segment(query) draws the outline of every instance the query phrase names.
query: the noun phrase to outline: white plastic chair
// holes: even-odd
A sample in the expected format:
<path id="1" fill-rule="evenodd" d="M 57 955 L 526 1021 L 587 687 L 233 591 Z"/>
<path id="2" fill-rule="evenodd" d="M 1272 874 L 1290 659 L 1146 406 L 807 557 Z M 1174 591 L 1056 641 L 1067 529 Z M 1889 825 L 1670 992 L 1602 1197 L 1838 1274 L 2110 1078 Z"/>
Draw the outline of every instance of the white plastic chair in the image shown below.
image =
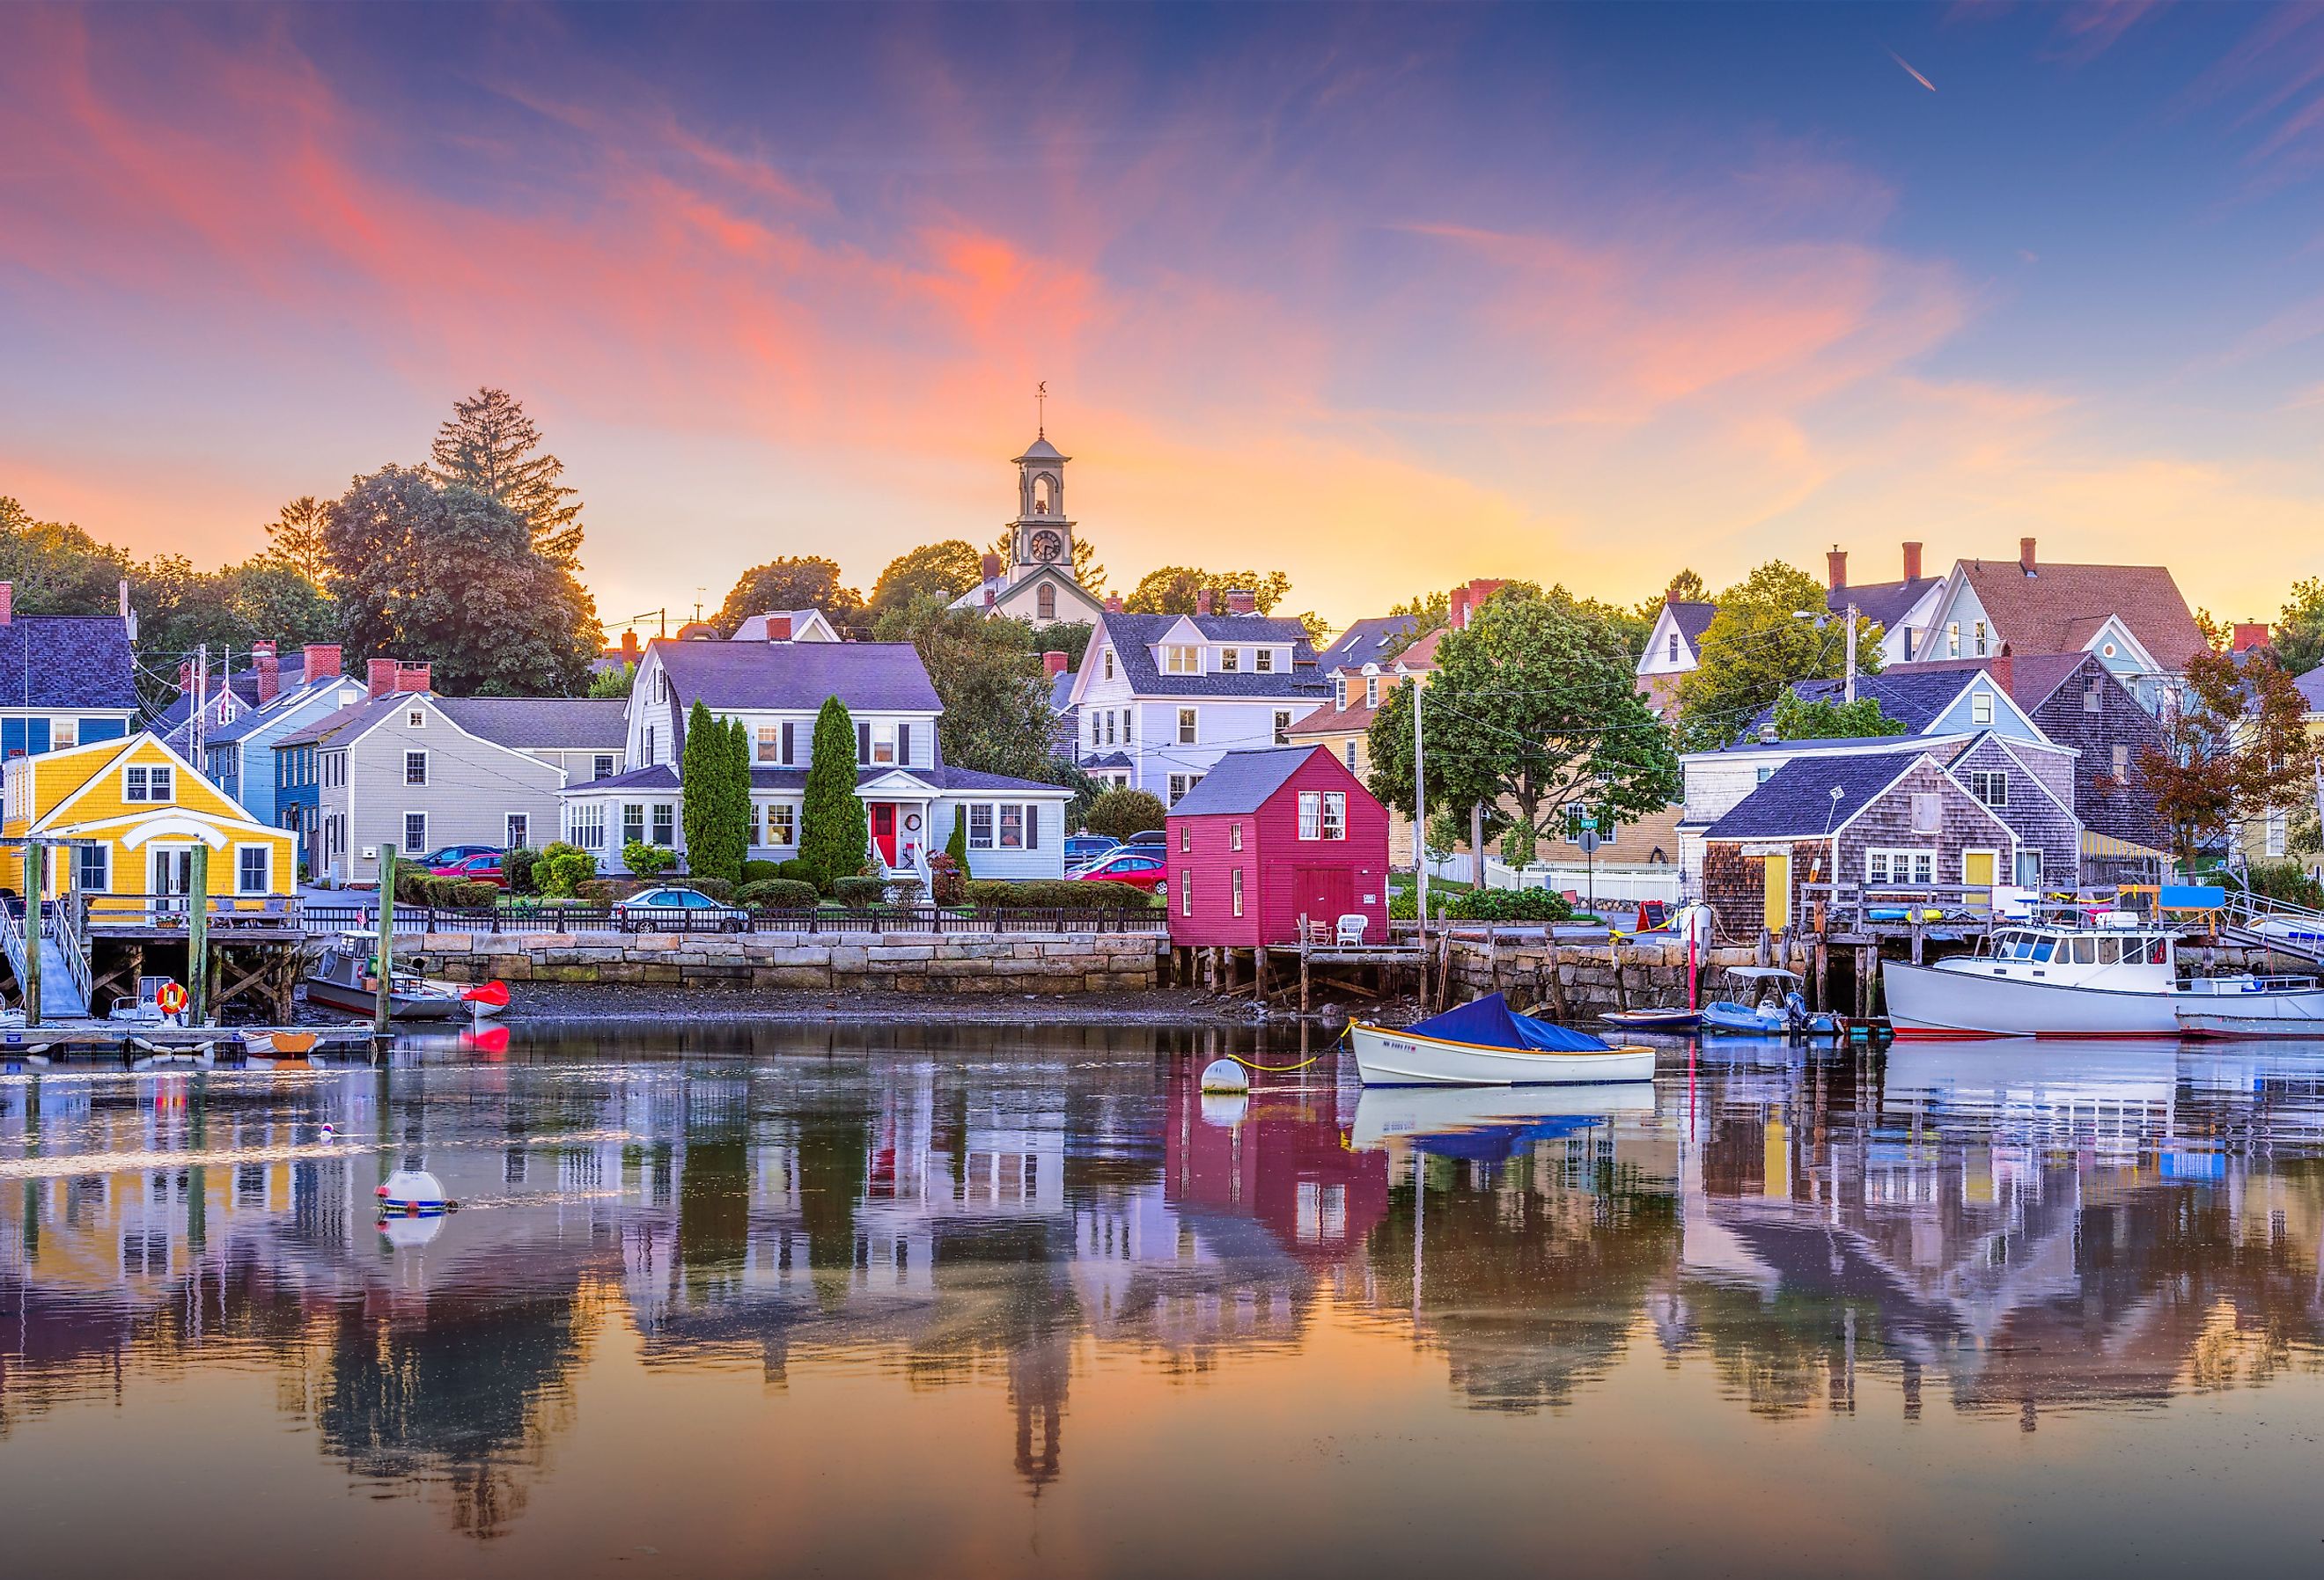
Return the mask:
<path id="1" fill-rule="evenodd" d="M 1338 918 L 1335 942 L 1340 947 L 1360 947 L 1363 944 L 1368 928 L 1369 918 L 1364 913 L 1344 913 Z"/>

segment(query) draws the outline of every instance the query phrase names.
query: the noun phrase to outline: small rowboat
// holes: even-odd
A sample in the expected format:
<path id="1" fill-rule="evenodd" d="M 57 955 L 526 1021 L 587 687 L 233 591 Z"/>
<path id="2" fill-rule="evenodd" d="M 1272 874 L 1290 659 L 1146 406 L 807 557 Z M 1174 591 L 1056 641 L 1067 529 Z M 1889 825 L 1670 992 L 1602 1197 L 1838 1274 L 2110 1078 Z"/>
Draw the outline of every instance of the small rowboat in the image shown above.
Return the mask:
<path id="1" fill-rule="evenodd" d="M 1599 1016 L 1601 1021 L 1628 1030 L 1677 1032 L 1695 1030 L 1701 1026 L 1702 1018 L 1699 1011 L 1682 1008 L 1608 1012 Z"/>
<path id="2" fill-rule="evenodd" d="M 1587 1084 L 1651 1079 L 1655 1051 L 1646 1047 L 1616 1048 L 1591 1035 L 1519 1014 L 1497 993 L 1400 1030 L 1357 1022 L 1351 1038 L 1364 1086 L 1513 1086 Z"/>
<path id="3" fill-rule="evenodd" d="M 276 1030 L 246 1032 L 242 1037 L 243 1050 L 247 1054 L 272 1055 L 289 1057 L 304 1057 L 313 1052 L 320 1039 L 320 1034 L 315 1031 Z"/>

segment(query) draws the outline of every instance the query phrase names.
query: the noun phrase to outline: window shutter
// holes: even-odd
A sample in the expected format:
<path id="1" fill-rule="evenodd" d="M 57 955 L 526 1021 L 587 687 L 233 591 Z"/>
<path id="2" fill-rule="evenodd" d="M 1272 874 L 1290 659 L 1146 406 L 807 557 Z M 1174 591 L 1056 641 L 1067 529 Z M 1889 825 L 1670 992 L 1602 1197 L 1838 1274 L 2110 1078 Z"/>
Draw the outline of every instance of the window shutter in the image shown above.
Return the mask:
<path id="1" fill-rule="evenodd" d="M 784 765 L 795 764 L 795 725 L 787 721 L 780 725 L 780 760 Z"/>
<path id="2" fill-rule="evenodd" d="M 909 766 L 912 762 L 910 744 L 911 741 L 910 726 L 908 722 L 899 722 L 898 725 L 898 739 L 897 760 L 899 766 Z"/>
<path id="3" fill-rule="evenodd" d="M 1024 846 L 1028 851 L 1039 849 L 1038 828 L 1040 809 L 1038 804 L 1028 804 L 1024 809 Z"/>
<path id="4" fill-rule="evenodd" d="M 1914 791 L 1911 797 L 1913 830 L 1916 834 L 1936 833 L 1941 829 L 1941 808 L 1940 796 L 1934 791 Z"/>
<path id="5" fill-rule="evenodd" d="M 867 764 L 870 761 L 870 727 L 868 722 L 859 722 L 857 725 L 857 760 L 859 764 Z"/>

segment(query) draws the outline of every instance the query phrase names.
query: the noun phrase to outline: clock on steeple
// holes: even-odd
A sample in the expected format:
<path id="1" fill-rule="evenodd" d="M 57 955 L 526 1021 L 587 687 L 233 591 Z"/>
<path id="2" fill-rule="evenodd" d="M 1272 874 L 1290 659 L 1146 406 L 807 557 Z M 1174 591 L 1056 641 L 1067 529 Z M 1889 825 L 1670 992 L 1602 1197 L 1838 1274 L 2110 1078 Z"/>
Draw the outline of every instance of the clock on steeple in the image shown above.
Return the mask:
<path id="1" fill-rule="evenodd" d="M 1063 472 L 1068 458 L 1046 439 L 1045 427 L 1033 444 L 1014 461 L 1019 469 L 1019 514 L 1012 524 L 1015 568 L 1019 572 L 1053 566 L 1071 575 L 1074 522 L 1065 515 L 1063 502 Z"/>

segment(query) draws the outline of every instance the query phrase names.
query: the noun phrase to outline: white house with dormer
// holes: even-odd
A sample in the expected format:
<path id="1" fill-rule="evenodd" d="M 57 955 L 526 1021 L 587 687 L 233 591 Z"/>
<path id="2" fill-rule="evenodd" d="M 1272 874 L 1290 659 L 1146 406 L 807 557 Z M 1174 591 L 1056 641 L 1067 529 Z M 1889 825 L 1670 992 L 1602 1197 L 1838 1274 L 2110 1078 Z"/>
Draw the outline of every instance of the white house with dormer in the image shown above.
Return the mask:
<path id="1" fill-rule="evenodd" d="M 635 840 L 685 853 L 682 765 L 688 716 L 697 700 L 721 721 L 740 720 L 749 743 L 752 790 L 750 858 L 781 862 L 798 855 L 804 790 L 816 720 L 826 699 L 837 698 L 853 723 L 853 764 L 873 850 L 885 869 L 926 878 L 927 855 L 945 848 L 956 816 L 965 823 L 972 873 L 982 878 L 1061 878 L 1065 809 L 1073 793 L 1062 787 L 950 767 L 936 735 L 943 706 L 916 649 L 909 643 L 848 642 L 771 637 L 724 642 L 654 640 L 644 650 L 626 706 L 626 772 L 569 786 L 562 799 L 563 838 L 596 857 L 601 872 L 624 872 L 623 847 Z"/>
<path id="2" fill-rule="evenodd" d="M 1291 725 L 1332 702 L 1332 684 L 1321 675 L 1313 645 L 1299 621 L 1258 615 L 1251 594 L 1230 591 L 1226 614 L 1213 613 L 1206 593 L 1194 615 L 1136 614 L 1104 609 L 1067 698 L 1076 720 L 1079 761 L 1084 771 L 1112 785 L 1145 790 L 1172 806 L 1227 752 L 1286 744 Z"/>

